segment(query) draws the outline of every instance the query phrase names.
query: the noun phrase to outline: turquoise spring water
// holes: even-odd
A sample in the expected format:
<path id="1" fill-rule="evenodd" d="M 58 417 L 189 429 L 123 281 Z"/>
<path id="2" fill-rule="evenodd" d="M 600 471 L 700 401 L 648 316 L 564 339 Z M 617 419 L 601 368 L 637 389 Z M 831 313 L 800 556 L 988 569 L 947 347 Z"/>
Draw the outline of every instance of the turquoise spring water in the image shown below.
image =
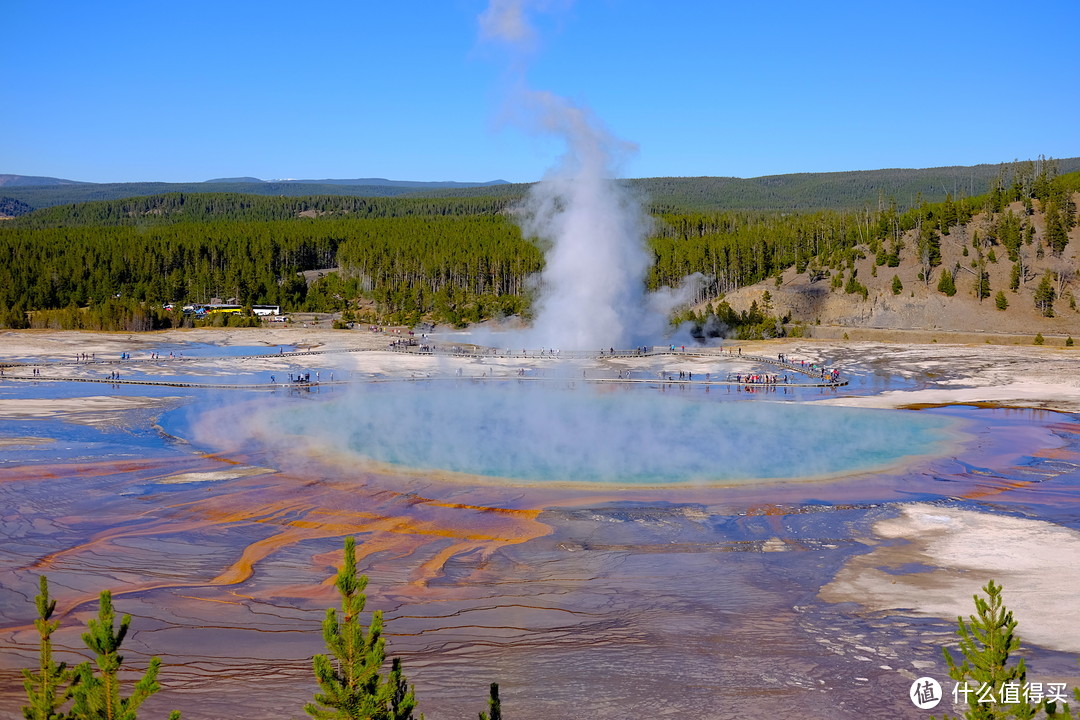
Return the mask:
<path id="1" fill-rule="evenodd" d="M 699 392 L 661 392 L 656 389 L 579 385 L 452 383 L 398 383 L 368 387 L 332 401 L 292 406 L 270 421 L 292 436 L 311 436 L 360 458 L 416 470 L 437 470 L 535 483 L 706 484 L 766 479 L 777 480 L 850 473 L 892 465 L 908 457 L 940 453 L 954 437 L 955 420 L 919 412 L 857 409 L 802 402 L 748 401 Z"/>

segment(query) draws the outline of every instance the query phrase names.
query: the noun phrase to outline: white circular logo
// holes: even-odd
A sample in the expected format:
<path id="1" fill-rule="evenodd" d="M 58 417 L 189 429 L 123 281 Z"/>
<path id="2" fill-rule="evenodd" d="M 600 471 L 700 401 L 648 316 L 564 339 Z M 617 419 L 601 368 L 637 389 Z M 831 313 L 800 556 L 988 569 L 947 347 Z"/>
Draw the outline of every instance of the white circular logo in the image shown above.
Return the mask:
<path id="1" fill-rule="evenodd" d="M 937 706 L 940 702 L 942 698 L 941 686 L 935 679 L 928 677 L 921 677 L 914 681 L 911 686 L 909 692 L 909 696 L 915 706 L 921 709 L 931 709 Z"/>

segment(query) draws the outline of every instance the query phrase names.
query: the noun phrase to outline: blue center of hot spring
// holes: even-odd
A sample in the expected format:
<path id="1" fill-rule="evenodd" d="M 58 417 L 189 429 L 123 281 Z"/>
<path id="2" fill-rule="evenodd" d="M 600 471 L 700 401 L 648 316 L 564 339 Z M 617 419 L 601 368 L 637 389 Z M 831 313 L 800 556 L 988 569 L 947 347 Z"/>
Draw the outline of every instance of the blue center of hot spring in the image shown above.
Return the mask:
<path id="1" fill-rule="evenodd" d="M 583 385 L 575 388 L 536 384 L 464 383 L 395 383 L 389 386 L 369 386 L 343 399 L 291 408 L 273 421 L 293 436 L 317 436 L 334 447 L 374 461 L 421 470 L 438 470 L 531 482 L 616 483 L 620 484 L 727 483 L 757 479 L 787 479 L 863 471 L 893 464 L 907 457 L 942 452 L 954 422 L 946 418 L 909 411 L 853 409 L 804 402 L 736 401 L 714 395 Z"/>

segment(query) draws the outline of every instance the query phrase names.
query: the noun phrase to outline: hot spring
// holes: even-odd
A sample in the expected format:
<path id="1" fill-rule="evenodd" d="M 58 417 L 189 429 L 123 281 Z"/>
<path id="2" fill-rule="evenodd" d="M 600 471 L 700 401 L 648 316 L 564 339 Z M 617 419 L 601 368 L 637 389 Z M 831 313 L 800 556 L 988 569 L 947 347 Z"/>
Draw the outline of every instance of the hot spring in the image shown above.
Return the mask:
<path id="1" fill-rule="evenodd" d="M 942 453 L 955 436 L 953 419 L 909 411 L 852 409 L 805 402 L 737 400 L 721 393 L 562 383 L 423 381 L 365 385 L 331 400 L 292 399 L 245 409 L 240 417 L 228 419 L 231 434 L 238 432 L 259 444 L 300 449 L 362 466 L 462 480 L 539 484 L 552 483 L 629 485 L 726 485 L 766 480 L 781 481 L 879 470 L 915 457 Z"/>

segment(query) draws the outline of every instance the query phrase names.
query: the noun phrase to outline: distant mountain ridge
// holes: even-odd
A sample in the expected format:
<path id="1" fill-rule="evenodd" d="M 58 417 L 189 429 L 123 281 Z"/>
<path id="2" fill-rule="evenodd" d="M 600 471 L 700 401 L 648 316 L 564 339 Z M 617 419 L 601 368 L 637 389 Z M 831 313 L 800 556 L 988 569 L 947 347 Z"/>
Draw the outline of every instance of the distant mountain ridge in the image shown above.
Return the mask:
<path id="1" fill-rule="evenodd" d="M 668 177 L 631 179 L 622 181 L 646 198 L 654 212 L 750 210 L 779 211 L 851 210 L 893 201 L 901 208 L 912 207 L 922 200 L 929 202 L 945 201 L 947 195 L 972 196 L 987 192 L 997 175 L 1009 176 L 1014 163 L 1002 163 L 917 169 L 889 169 L 779 175 L 745 179 L 733 177 Z M 330 195 L 360 197 L 385 197 L 402 196 L 424 198 L 490 197 L 513 198 L 524 195 L 530 184 L 497 180 L 480 183 L 454 182 L 399 181 L 377 178 L 266 181 L 251 177 L 219 178 L 203 182 L 185 183 L 142 182 L 132 183 L 89 183 L 47 177 L 0 175 L 4 195 L 37 208 L 104 200 L 116 200 L 170 193 L 235 193 L 255 195 L 293 197 Z M 1061 174 L 1080 170 L 1080 158 L 1053 159 Z"/>
<path id="2" fill-rule="evenodd" d="M 511 184 L 507 181 L 499 179 L 485 182 L 391 180 L 383 178 L 330 179 L 288 179 L 266 180 L 250 176 L 217 178 L 204 181 L 205 184 L 280 184 L 285 183 L 356 186 L 417 188 L 457 188 L 484 187 Z M 0 186 L 15 187 L 43 187 L 81 185 L 115 186 L 136 185 L 197 185 L 201 183 L 168 183 L 154 182 L 98 183 L 42 176 L 25 176 L 14 174 L 0 174 Z"/>
<path id="3" fill-rule="evenodd" d="M 208 183 L 260 183 L 265 182 L 258 178 L 247 176 L 244 177 L 220 178 L 211 179 L 204 182 Z"/>
<path id="4" fill-rule="evenodd" d="M 422 189 L 427 188 L 459 188 L 488 187 L 511 184 L 507 181 L 499 179 L 491 181 L 479 182 L 437 181 L 398 181 L 381 178 L 361 178 L 359 179 L 295 180 L 290 182 L 309 184 L 316 184 L 356 186 L 396 187 Z"/>
<path id="5" fill-rule="evenodd" d="M 206 183 L 289 183 L 352 186 L 387 187 L 416 188 L 459 188 L 484 187 L 511 184 L 504 180 L 497 180 L 482 182 L 437 181 L 403 181 L 380 178 L 334 179 L 284 179 L 267 181 L 252 177 L 239 177 L 235 178 L 223 178 L 207 180 Z"/>
<path id="6" fill-rule="evenodd" d="M 513 187 L 503 179 L 477 183 L 449 181 L 434 182 L 389 180 L 378 178 L 369 178 L 326 180 L 276 180 L 266 181 L 253 177 L 219 178 L 203 182 L 181 183 L 150 182 L 108 183 L 83 182 L 51 177 L 6 174 L 0 176 L 0 185 L 3 189 L 3 195 L 25 203 L 34 209 L 87 202 L 124 199 L 170 193 L 233 193 L 295 197 L 318 195 L 334 195 L 364 197 L 388 197 L 417 192 L 442 192 L 469 191 L 475 188 L 479 195 L 499 187 Z"/>
<path id="7" fill-rule="evenodd" d="M 44 186 L 69 185 L 75 185 L 88 184 L 81 182 L 50 177 L 36 176 L 26 176 L 11 174 L 0 174 L 0 186 L 9 187 Z"/>
<path id="8" fill-rule="evenodd" d="M 954 198 L 980 195 L 989 191 L 996 177 L 1002 175 L 1007 185 L 1014 169 L 1016 161 L 1007 163 L 913 169 L 889 169 L 777 175 L 745 179 L 734 177 L 668 177 L 629 179 L 621 181 L 648 200 L 652 212 L 784 211 L 799 212 L 823 210 L 856 210 L 894 201 L 900 209 L 916 206 L 921 201 L 942 203 L 950 193 Z M 410 197 L 506 196 L 524 193 L 529 185 L 519 184 L 463 190 L 451 188 L 435 191 L 427 190 L 410 193 Z M 1053 159 L 1061 175 L 1080 169 L 1080 158 Z"/>

